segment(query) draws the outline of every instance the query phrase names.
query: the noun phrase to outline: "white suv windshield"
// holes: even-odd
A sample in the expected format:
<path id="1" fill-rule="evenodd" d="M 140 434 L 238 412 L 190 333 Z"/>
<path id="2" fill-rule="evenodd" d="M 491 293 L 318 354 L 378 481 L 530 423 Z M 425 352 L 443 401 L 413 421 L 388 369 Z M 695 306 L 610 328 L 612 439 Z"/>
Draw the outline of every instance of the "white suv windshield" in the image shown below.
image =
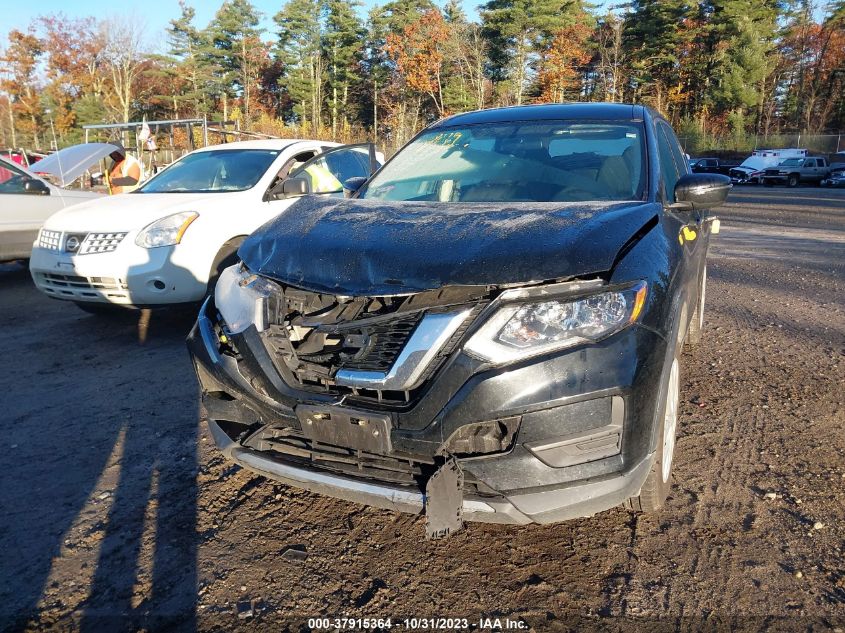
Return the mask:
<path id="1" fill-rule="evenodd" d="M 223 149 L 198 152 L 187 155 L 161 172 L 138 189 L 135 193 L 208 193 L 242 191 L 254 186 L 279 154 L 279 150 L 237 149 Z"/>
<path id="2" fill-rule="evenodd" d="M 541 121 L 440 128 L 423 133 L 397 154 L 372 180 L 359 197 L 390 201 L 481 202 L 620 200 L 642 200 L 645 188 L 644 151 L 642 126 L 636 123 L 607 122 Z"/>

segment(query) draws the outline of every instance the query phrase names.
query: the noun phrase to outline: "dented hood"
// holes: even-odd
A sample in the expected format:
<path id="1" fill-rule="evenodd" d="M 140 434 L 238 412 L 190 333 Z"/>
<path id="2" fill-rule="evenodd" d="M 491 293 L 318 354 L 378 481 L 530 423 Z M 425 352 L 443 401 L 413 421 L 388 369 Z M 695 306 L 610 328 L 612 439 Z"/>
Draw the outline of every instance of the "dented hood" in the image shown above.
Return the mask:
<path id="1" fill-rule="evenodd" d="M 290 285 L 314 291 L 346 295 L 397 295 L 433 289 L 448 285 L 514 285 L 609 271 L 621 247 L 658 212 L 654 203 L 464 203 L 386 202 L 374 200 L 343 200 L 308 196 L 303 198 L 247 238 L 238 251 L 241 258 L 251 270 Z"/>

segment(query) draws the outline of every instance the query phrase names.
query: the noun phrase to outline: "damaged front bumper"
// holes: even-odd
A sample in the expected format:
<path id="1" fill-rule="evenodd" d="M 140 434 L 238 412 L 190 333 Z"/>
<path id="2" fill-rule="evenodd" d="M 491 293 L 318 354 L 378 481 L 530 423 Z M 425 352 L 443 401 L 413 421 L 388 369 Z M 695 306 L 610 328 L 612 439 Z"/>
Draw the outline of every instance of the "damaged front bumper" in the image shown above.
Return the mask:
<path id="1" fill-rule="evenodd" d="M 211 298 L 204 305 L 188 340 L 202 390 L 202 400 L 213 439 L 226 456 L 244 467 L 271 478 L 310 491 L 386 509 L 419 514 L 426 507 L 425 484 L 437 468 L 444 451 L 456 455 L 465 476 L 463 518 L 468 521 L 520 524 L 553 522 L 592 515 L 619 504 L 639 492 L 653 459 L 653 432 L 657 387 L 666 347 L 665 341 L 650 329 L 634 325 L 602 341 L 501 368 L 492 368 L 456 349 L 428 383 L 422 396 L 403 407 L 381 406 L 294 389 L 280 379 L 254 328 L 232 337 L 241 357 L 221 353 L 219 326 Z M 355 439 L 349 451 L 322 442 L 303 426 L 318 412 L 344 411 L 388 436 L 379 441 Z M 482 434 L 490 423 L 509 430 L 507 449 L 481 454 L 461 454 L 459 439 Z"/>

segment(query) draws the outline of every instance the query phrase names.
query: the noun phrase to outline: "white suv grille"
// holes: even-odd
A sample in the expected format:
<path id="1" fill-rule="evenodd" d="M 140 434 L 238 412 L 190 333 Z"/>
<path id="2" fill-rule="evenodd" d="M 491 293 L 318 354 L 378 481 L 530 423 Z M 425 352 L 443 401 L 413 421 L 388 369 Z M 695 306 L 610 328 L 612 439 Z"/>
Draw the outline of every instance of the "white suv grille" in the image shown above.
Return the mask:
<path id="1" fill-rule="evenodd" d="M 61 242 L 61 232 L 42 229 L 39 235 L 38 243 L 39 247 L 52 250 L 59 250 Z"/>
<path id="2" fill-rule="evenodd" d="M 105 253 L 114 251 L 127 233 L 125 232 L 111 233 L 89 233 L 80 246 L 79 251 L 79 255 L 98 253 Z"/>

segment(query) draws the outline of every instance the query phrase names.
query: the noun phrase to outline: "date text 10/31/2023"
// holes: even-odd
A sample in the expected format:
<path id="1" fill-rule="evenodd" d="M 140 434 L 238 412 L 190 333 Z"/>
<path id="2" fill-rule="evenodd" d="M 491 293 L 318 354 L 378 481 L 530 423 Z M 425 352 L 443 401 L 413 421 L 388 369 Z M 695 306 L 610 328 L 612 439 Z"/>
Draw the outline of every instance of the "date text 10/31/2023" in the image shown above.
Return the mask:
<path id="1" fill-rule="evenodd" d="M 477 619 L 438 617 L 404 618 L 399 619 L 391 618 L 361 618 L 343 617 L 329 618 L 308 618 L 308 628 L 313 631 L 322 630 L 387 630 L 395 628 L 402 630 L 481 630 L 490 631 L 513 630 L 528 630 L 529 624 L 521 619 L 481 617 Z"/>

